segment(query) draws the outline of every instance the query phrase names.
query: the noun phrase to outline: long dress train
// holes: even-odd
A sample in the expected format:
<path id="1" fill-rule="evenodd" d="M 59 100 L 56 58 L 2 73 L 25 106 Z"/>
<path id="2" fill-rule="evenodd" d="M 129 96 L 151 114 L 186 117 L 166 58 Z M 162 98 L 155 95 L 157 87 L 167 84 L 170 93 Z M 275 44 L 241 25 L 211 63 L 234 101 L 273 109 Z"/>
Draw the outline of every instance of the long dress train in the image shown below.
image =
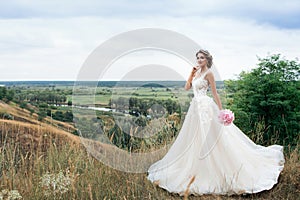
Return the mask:
<path id="1" fill-rule="evenodd" d="M 201 76 L 194 78 L 192 83 L 194 95 L 181 129 L 175 141 L 172 145 L 168 152 L 162 159 L 151 165 L 148 171 L 148 179 L 170 192 L 183 195 L 190 182 L 189 193 L 197 195 L 208 194 L 228 194 L 255 193 L 265 190 L 271 189 L 277 182 L 280 173 L 284 166 L 283 146 L 273 145 L 266 147 L 256 144 L 251 140 L 237 127 L 233 124 L 225 126 L 218 121 L 219 110 L 213 99 L 206 95 L 208 87 L 208 82 L 204 78 L 206 73 Z"/>

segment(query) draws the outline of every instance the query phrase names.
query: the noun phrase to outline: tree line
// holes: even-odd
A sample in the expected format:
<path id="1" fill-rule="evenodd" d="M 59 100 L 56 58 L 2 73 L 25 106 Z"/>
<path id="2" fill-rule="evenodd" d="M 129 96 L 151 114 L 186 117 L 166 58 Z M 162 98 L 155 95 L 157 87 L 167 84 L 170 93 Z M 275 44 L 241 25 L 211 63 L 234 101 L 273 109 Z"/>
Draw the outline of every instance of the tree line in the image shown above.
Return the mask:
<path id="1" fill-rule="evenodd" d="M 225 86 L 229 95 L 228 96 L 228 107 L 234 111 L 236 116 L 235 124 L 253 138 L 257 138 L 262 144 L 267 145 L 278 143 L 282 145 L 290 145 L 295 146 L 299 143 L 300 123 L 300 65 L 297 60 L 287 60 L 279 54 L 275 54 L 264 58 L 259 58 L 258 67 L 248 72 L 241 72 L 237 80 L 229 80 L 225 82 Z"/>
<path id="2" fill-rule="evenodd" d="M 117 98 L 111 99 L 109 100 L 109 104 L 110 108 L 117 110 L 115 111 L 123 112 L 127 112 L 132 115 L 137 116 L 143 115 L 145 116 L 149 115 L 156 116 L 161 116 L 165 114 L 181 113 L 181 106 L 179 102 L 175 100 L 169 99 L 165 100 L 161 100 L 152 98 L 144 98 L 128 97 L 130 98 L 123 97 L 119 97 Z"/>
<path id="3" fill-rule="evenodd" d="M 68 122 L 73 122 L 73 115 L 71 111 L 56 111 L 57 108 L 54 106 L 48 106 L 48 104 L 56 104 L 54 105 L 64 104 L 67 100 L 66 93 L 70 92 L 58 89 L 54 90 L 55 89 L 49 90 L 48 88 L 44 90 L 39 90 L 25 89 L 23 90 L 19 88 L 6 87 L 2 86 L 0 89 L 0 100 L 4 101 L 4 102 L 8 103 L 12 101 L 18 104 L 21 108 L 29 110 L 32 115 L 35 111 L 38 115 L 38 120 L 42 121 L 46 116 L 50 116 L 54 119 L 61 121 Z M 27 105 L 30 104 L 35 106 L 36 110 L 31 107 Z M 68 105 L 71 105 L 71 102 L 68 102 Z M 7 114 L 3 116 L 8 116 Z"/>

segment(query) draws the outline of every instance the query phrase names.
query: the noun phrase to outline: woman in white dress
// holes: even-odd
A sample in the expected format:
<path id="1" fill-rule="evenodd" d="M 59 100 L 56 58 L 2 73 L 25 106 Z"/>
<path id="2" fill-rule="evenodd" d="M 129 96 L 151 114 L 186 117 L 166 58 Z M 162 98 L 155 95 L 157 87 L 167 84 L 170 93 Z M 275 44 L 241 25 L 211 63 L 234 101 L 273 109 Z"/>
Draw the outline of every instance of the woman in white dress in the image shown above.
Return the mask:
<path id="1" fill-rule="evenodd" d="M 272 145 L 268 147 L 257 145 L 252 141 L 237 127 L 233 124 L 226 126 L 218 121 L 218 116 L 221 109 L 222 111 L 222 105 L 217 92 L 213 72 L 209 69 L 212 65 L 212 57 L 208 51 L 200 50 L 196 54 L 198 66 L 194 67 L 185 85 L 186 90 L 192 88 L 194 93 L 190 106 L 179 134 L 166 155 L 162 159 L 151 165 L 148 171 L 148 179 L 154 183 L 170 192 L 182 195 L 188 190 L 190 194 L 200 195 L 205 194 L 229 194 L 256 193 L 265 190 L 271 189 L 277 182 L 279 175 L 283 168 L 284 162 L 283 147 L 278 145 Z M 213 99 L 206 95 L 207 90 L 210 85 Z"/>

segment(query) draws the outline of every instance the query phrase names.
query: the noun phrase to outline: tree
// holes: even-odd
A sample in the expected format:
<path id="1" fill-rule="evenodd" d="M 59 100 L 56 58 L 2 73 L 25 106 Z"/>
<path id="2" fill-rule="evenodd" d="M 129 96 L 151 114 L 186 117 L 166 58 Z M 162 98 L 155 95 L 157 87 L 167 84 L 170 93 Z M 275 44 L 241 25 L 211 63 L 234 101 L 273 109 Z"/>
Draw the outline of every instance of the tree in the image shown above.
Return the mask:
<path id="1" fill-rule="evenodd" d="M 73 113 L 70 111 L 66 111 L 64 114 L 64 120 L 62 121 L 69 122 L 73 122 Z"/>
<path id="2" fill-rule="evenodd" d="M 29 108 L 28 107 L 26 102 L 21 102 L 20 104 L 20 108 L 25 109 Z"/>
<path id="3" fill-rule="evenodd" d="M 47 115 L 46 111 L 43 109 L 42 110 L 40 109 L 38 113 L 38 121 L 43 121 L 43 120 Z"/>
<path id="4" fill-rule="evenodd" d="M 0 100 L 4 99 L 6 97 L 7 91 L 6 87 L 0 86 Z"/>
<path id="5" fill-rule="evenodd" d="M 14 92 L 13 90 L 8 90 L 7 94 L 6 95 L 6 102 L 9 102 L 13 100 L 14 98 L 15 93 Z"/>
<path id="6" fill-rule="evenodd" d="M 239 76 L 237 81 L 227 81 L 226 84 L 227 91 L 232 94 L 232 99 L 229 106 L 236 114 L 236 124 L 244 131 L 249 132 L 253 131 L 253 128 L 263 125 L 263 144 L 269 144 L 274 140 L 275 140 L 284 145 L 290 144 L 292 145 L 296 145 L 299 136 L 300 128 L 300 84 L 299 80 L 300 72 L 300 64 L 295 60 L 290 61 L 282 58 L 280 54 L 272 55 L 265 58 L 259 58 L 258 68 L 252 70 L 248 73 L 242 72 Z"/>
<path id="7" fill-rule="evenodd" d="M 0 86 L 0 100 L 2 100 L 6 102 L 7 103 L 13 100 L 15 94 L 13 90 L 10 90 L 3 86 Z"/>

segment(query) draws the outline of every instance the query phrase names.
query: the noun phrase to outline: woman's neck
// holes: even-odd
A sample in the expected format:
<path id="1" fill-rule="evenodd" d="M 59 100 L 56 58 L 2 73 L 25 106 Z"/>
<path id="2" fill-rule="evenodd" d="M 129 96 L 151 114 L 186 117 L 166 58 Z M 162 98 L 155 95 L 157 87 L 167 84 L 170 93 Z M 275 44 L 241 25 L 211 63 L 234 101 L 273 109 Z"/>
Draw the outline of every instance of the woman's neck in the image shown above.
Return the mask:
<path id="1" fill-rule="evenodd" d="M 202 73 L 208 70 L 209 68 L 206 66 L 205 66 L 201 68 L 201 73 Z"/>

